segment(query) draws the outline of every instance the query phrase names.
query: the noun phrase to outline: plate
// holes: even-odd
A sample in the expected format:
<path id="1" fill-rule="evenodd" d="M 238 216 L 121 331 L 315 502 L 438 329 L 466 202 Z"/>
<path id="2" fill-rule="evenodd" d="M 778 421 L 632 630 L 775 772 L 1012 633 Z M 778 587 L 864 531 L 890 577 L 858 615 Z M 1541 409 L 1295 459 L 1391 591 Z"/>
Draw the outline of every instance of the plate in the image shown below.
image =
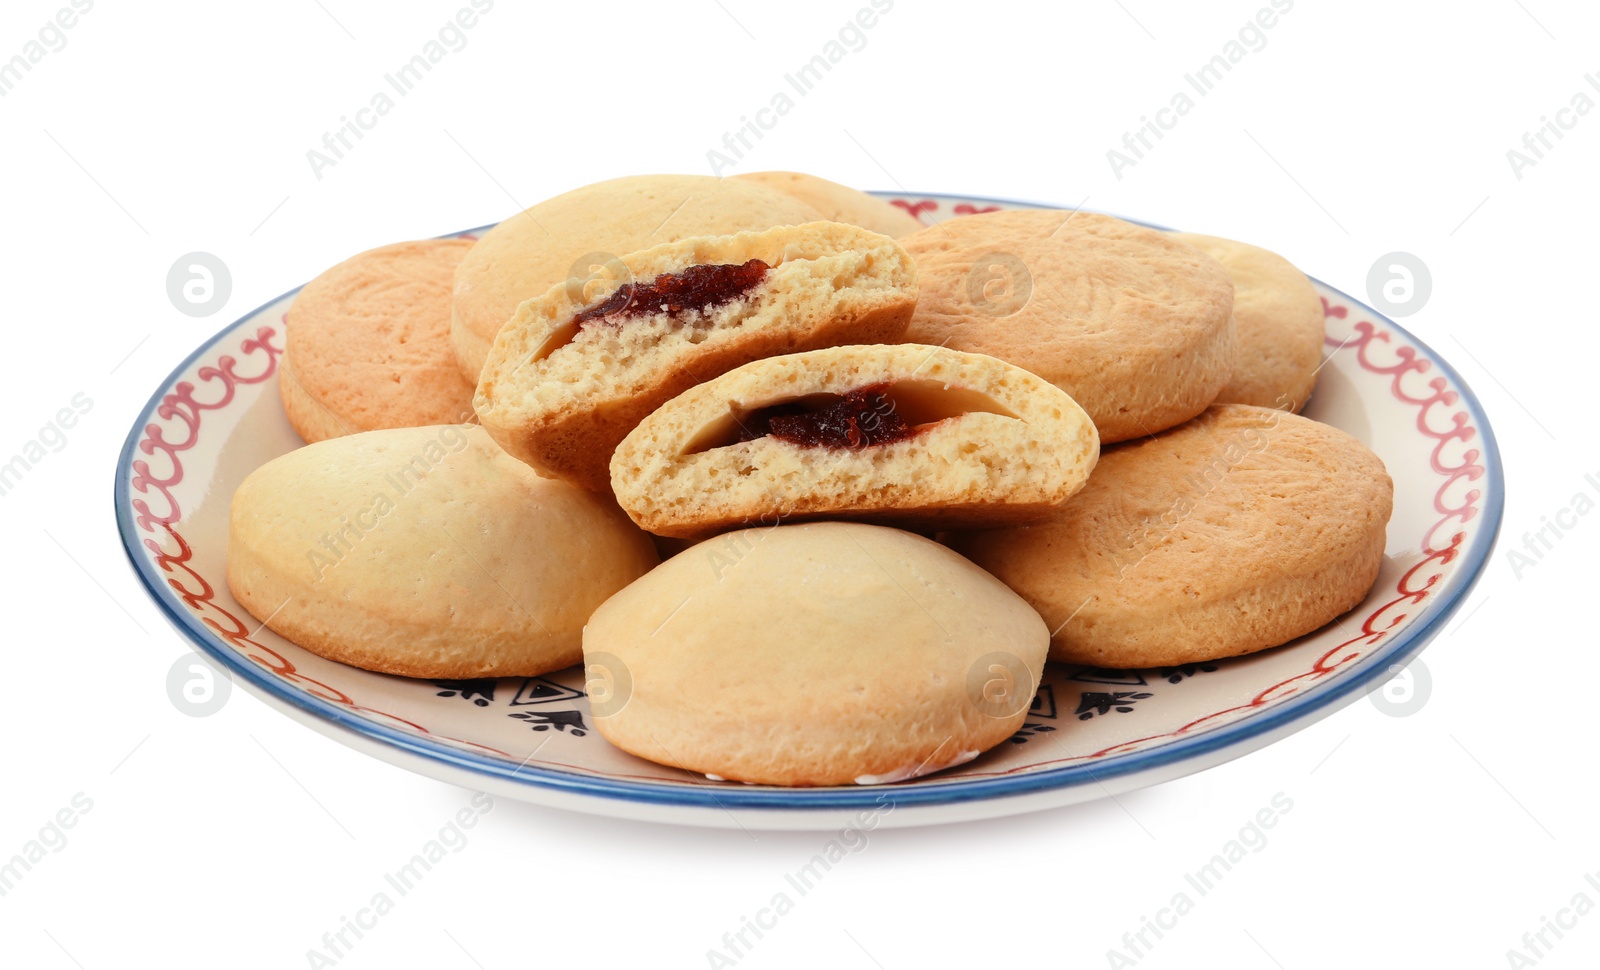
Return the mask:
<path id="1" fill-rule="evenodd" d="M 1325 364 L 1306 414 L 1354 434 L 1382 458 L 1395 482 L 1395 499 L 1382 572 L 1365 602 L 1329 626 L 1277 649 L 1226 661 L 1133 672 L 1050 664 L 1023 726 L 1009 741 L 958 769 L 890 786 L 790 789 L 719 782 L 623 754 L 594 732 L 580 667 L 540 677 L 474 681 L 417 681 L 369 672 L 321 659 L 266 630 L 231 597 L 224 580 L 228 511 L 232 491 L 250 470 L 302 444 L 284 416 L 275 378 L 292 291 L 250 313 L 203 344 L 157 388 L 127 437 L 116 472 L 115 505 L 120 536 L 138 577 L 174 627 L 231 677 L 281 711 L 336 740 L 422 774 L 497 795 L 598 814 L 675 823 L 746 828 L 833 829 L 876 816 L 875 825 L 914 825 L 997 817 L 1105 797 L 1190 774 L 1255 750 L 1347 705 L 1403 668 L 1458 609 L 1484 567 L 1502 518 L 1503 480 L 1498 450 L 1481 405 L 1451 366 L 1412 335 L 1348 295 L 1318 282 L 1327 320 Z M 982 198 L 882 193 L 926 222 L 1001 208 L 1056 208 Z"/>

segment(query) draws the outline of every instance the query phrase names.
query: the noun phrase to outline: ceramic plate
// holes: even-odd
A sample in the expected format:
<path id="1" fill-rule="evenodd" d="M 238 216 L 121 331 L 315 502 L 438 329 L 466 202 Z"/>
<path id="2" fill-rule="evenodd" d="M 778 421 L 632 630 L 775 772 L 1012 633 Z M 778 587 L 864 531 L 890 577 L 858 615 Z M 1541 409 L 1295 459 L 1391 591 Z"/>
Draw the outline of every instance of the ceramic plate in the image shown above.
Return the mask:
<path id="1" fill-rule="evenodd" d="M 1383 571 L 1365 602 L 1331 625 L 1285 646 L 1249 657 L 1173 668 L 1123 671 L 1050 664 L 1024 725 L 1009 741 L 958 769 L 891 786 L 789 789 L 722 783 L 638 759 L 610 746 L 593 728 L 580 667 L 541 677 L 475 681 L 416 681 L 368 672 L 321 659 L 266 630 L 234 601 L 224 581 L 229 500 L 236 486 L 252 469 L 302 444 L 283 413 L 275 378 L 292 291 L 251 313 L 203 344 L 158 387 L 126 440 L 116 474 L 115 505 L 121 537 L 138 576 L 174 626 L 212 661 L 282 712 L 346 744 L 426 775 L 504 796 L 605 815 L 714 826 L 834 828 L 873 812 L 884 825 L 921 824 L 1000 816 L 1099 798 L 1189 774 L 1265 746 L 1360 697 L 1416 655 L 1457 609 L 1483 569 L 1501 519 L 1504 483 L 1492 432 L 1473 393 L 1442 358 L 1401 328 L 1343 293 L 1318 283 L 1327 314 L 1326 363 L 1307 415 L 1352 433 L 1380 455 L 1396 483 Z M 926 222 L 1026 204 L 964 197 L 885 195 Z"/>

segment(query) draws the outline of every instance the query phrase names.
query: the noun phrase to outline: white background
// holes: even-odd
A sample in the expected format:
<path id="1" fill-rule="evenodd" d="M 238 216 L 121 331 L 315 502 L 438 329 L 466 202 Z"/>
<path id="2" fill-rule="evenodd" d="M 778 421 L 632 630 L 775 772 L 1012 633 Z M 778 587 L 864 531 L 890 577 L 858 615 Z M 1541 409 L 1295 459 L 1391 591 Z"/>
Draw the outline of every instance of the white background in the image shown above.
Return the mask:
<path id="1" fill-rule="evenodd" d="M 1458 4 L 1298 0 L 1254 51 L 1137 165 L 1115 176 L 1105 154 L 1227 42 L 1264 2 L 899 3 L 734 169 L 805 169 L 860 187 L 972 193 L 1075 204 L 1261 243 L 1356 295 L 1379 255 L 1411 251 L 1432 268 L 1432 299 L 1402 322 L 1452 361 L 1482 398 L 1503 446 L 1509 495 L 1501 544 L 1472 600 L 1425 655 L 1433 691 L 1420 713 L 1393 719 L 1364 699 L 1273 747 L 1200 775 L 1111 801 L 993 822 L 876 833 L 772 930 L 739 967 L 1097 966 L 1279 791 L 1294 802 L 1269 839 L 1156 945 L 1143 967 L 1507 966 L 1523 935 L 1569 904 L 1600 864 L 1592 784 L 1600 673 L 1592 611 L 1600 515 L 1590 515 L 1519 579 L 1505 555 L 1600 475 L 1593 421 L 1598 112 L 1584 117 L 1519 180 L 1505 154 L 1600 73 L 1600 10 L 1578 2 L 1495 0 Z M 169 703 L 163 678 L 185 646 L 139 589 L 118 545 L 110 504 L 114 456 L 138 408 L 174 364 L 226 322 L 363 248 L 490 222 L 559 191 L 623 173 L 711 171 L 706 157 L 866 2 L 496 3 L 466 40 L 335 166 L 315 176 L 306 156 L 466 2 L 286 2 L 98 4 L 0 102 L 0 209 L 6 306 L 1 456 L 15 454 L 79 391 L 94 407 L 0 504 L 7 539 L 0 858 L 17 851 L 80 791 L 94 804 L 54 851 L 0 900 L 0 964 L 18 967 L 297 967 L 471 796 L 380 763 L 297 726 L 237 689 L 219 714 L 196 720 Z M 829 836 L 665 828 L 498 802 L 455 853 L 362 940 L 340 967 L 700 966 Z M 164 290 L 169 265 L 195 249 L 217 254 L 233 271 L 232 299 L 209 319 L 178 314 Z M 9 0 L 0 11 L 0 61 L 20 52 L 65 0 Z M 1600 911 L 1579 918 L 1538 967 L 1589 967 L 1600 957 Z"/>

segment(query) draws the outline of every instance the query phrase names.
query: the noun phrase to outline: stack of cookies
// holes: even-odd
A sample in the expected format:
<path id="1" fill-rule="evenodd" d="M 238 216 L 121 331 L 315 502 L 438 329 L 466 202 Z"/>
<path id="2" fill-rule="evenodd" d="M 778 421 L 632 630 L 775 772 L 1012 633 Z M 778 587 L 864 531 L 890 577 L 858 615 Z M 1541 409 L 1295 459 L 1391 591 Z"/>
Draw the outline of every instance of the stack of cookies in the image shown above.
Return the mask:
<path id="1" fill-rule="evenodd" d="M 281 385 L 287 417 L 310 444 L 257 469 L 234 495 L 228 577 L 236 599 L 272 629 L 315 653 L 372 670 L 423 678 L 528 676 L 586 662 L 597 728 L 616 746 L 654 761 L 721 779 L 776 785 L 878 784 L 908 779 L 973 759 L 1020 728 L 1048 659 L 1122 668 L 1193 663 L 1271 648 L 1318 629 L 1365 599 L 1382 562 L 1393 487 L 1379 459 L 1349 435 L 1298 415 L 1313 391 L 1323 340 L 1322 302 L 1306 277 L 1274 253 L 1217 237 L 1164 233 L 1088 212 L 1001 210 L 922 227 L 902 210 L 853 189 L 797 172 L 732 177 L 644 176 L 602 182 L 542 202 L 472 241 L 405 242 L 358 255 L 308 284 L 291 307 Z"/>

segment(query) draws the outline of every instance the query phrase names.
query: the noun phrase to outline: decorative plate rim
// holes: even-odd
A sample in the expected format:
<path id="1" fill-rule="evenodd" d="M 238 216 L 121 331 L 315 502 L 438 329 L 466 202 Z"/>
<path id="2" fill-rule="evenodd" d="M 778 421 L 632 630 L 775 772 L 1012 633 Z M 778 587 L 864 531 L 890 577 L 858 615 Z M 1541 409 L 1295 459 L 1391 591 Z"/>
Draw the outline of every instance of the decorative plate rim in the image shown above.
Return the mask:
<path id="1" fill-rule="evenodd" d="M 132 510 L 131 476 L 134 453 L 151 417 L 183 373 L 243 323 L 302 289 L 297 286 L 249 311 L 208 338 L 173 368 L 138 412 L 119 454 L 112 497 L 123 551 L 144 588 L 176 630 L 212 660 L 269 697 L 344 730 L 449 768 L 490 776 L 499 782 L 644 804 L 785 811 L 875 808 L 888 793 L 897 806 L 948 805 L 1099 784 L 1109 779 L 1138 774 L 1234 748 L 1240 756 L 1256 748 L 1246 745 L 1293 723 L 1334 712 L 1355 693 L 1385 678 L 1391 666 L 1411 660 L 1438 634 L 1480 581 L 1502 526 L 1505 478 L 1496 437 L 1476 394 L 1456 370 L 1426 342 L 1344 291 L 1312 276 L 1312 280 L 1402 336 L 1455 387 L 1481 438 L 1479 461 L 1484 470 L 1482 522 L 1465 552 L 1458 584 L 1428 606 L 1395 639 L 1355 663 L 1345 675 L 1327 680 L 1253 715 L 1192 736 L 1091 762 L 1082 762 L 1000 777 L 934 779 L 920 785 L 837 788 L 704 787 L 670 782 L 642 782 L 515 764 L 392 727 L 291 685 L 214 638 L 195 615 L 181 607 L 141 550 Z M 903 191 L 873 193 L 904 198 L 950 198 L 1038 208 L 1065 209 L 1073 207 L 960 193 L 918 193 Z M 493 227 L 492 223 L 438 238 L 477 234 Z"/>

